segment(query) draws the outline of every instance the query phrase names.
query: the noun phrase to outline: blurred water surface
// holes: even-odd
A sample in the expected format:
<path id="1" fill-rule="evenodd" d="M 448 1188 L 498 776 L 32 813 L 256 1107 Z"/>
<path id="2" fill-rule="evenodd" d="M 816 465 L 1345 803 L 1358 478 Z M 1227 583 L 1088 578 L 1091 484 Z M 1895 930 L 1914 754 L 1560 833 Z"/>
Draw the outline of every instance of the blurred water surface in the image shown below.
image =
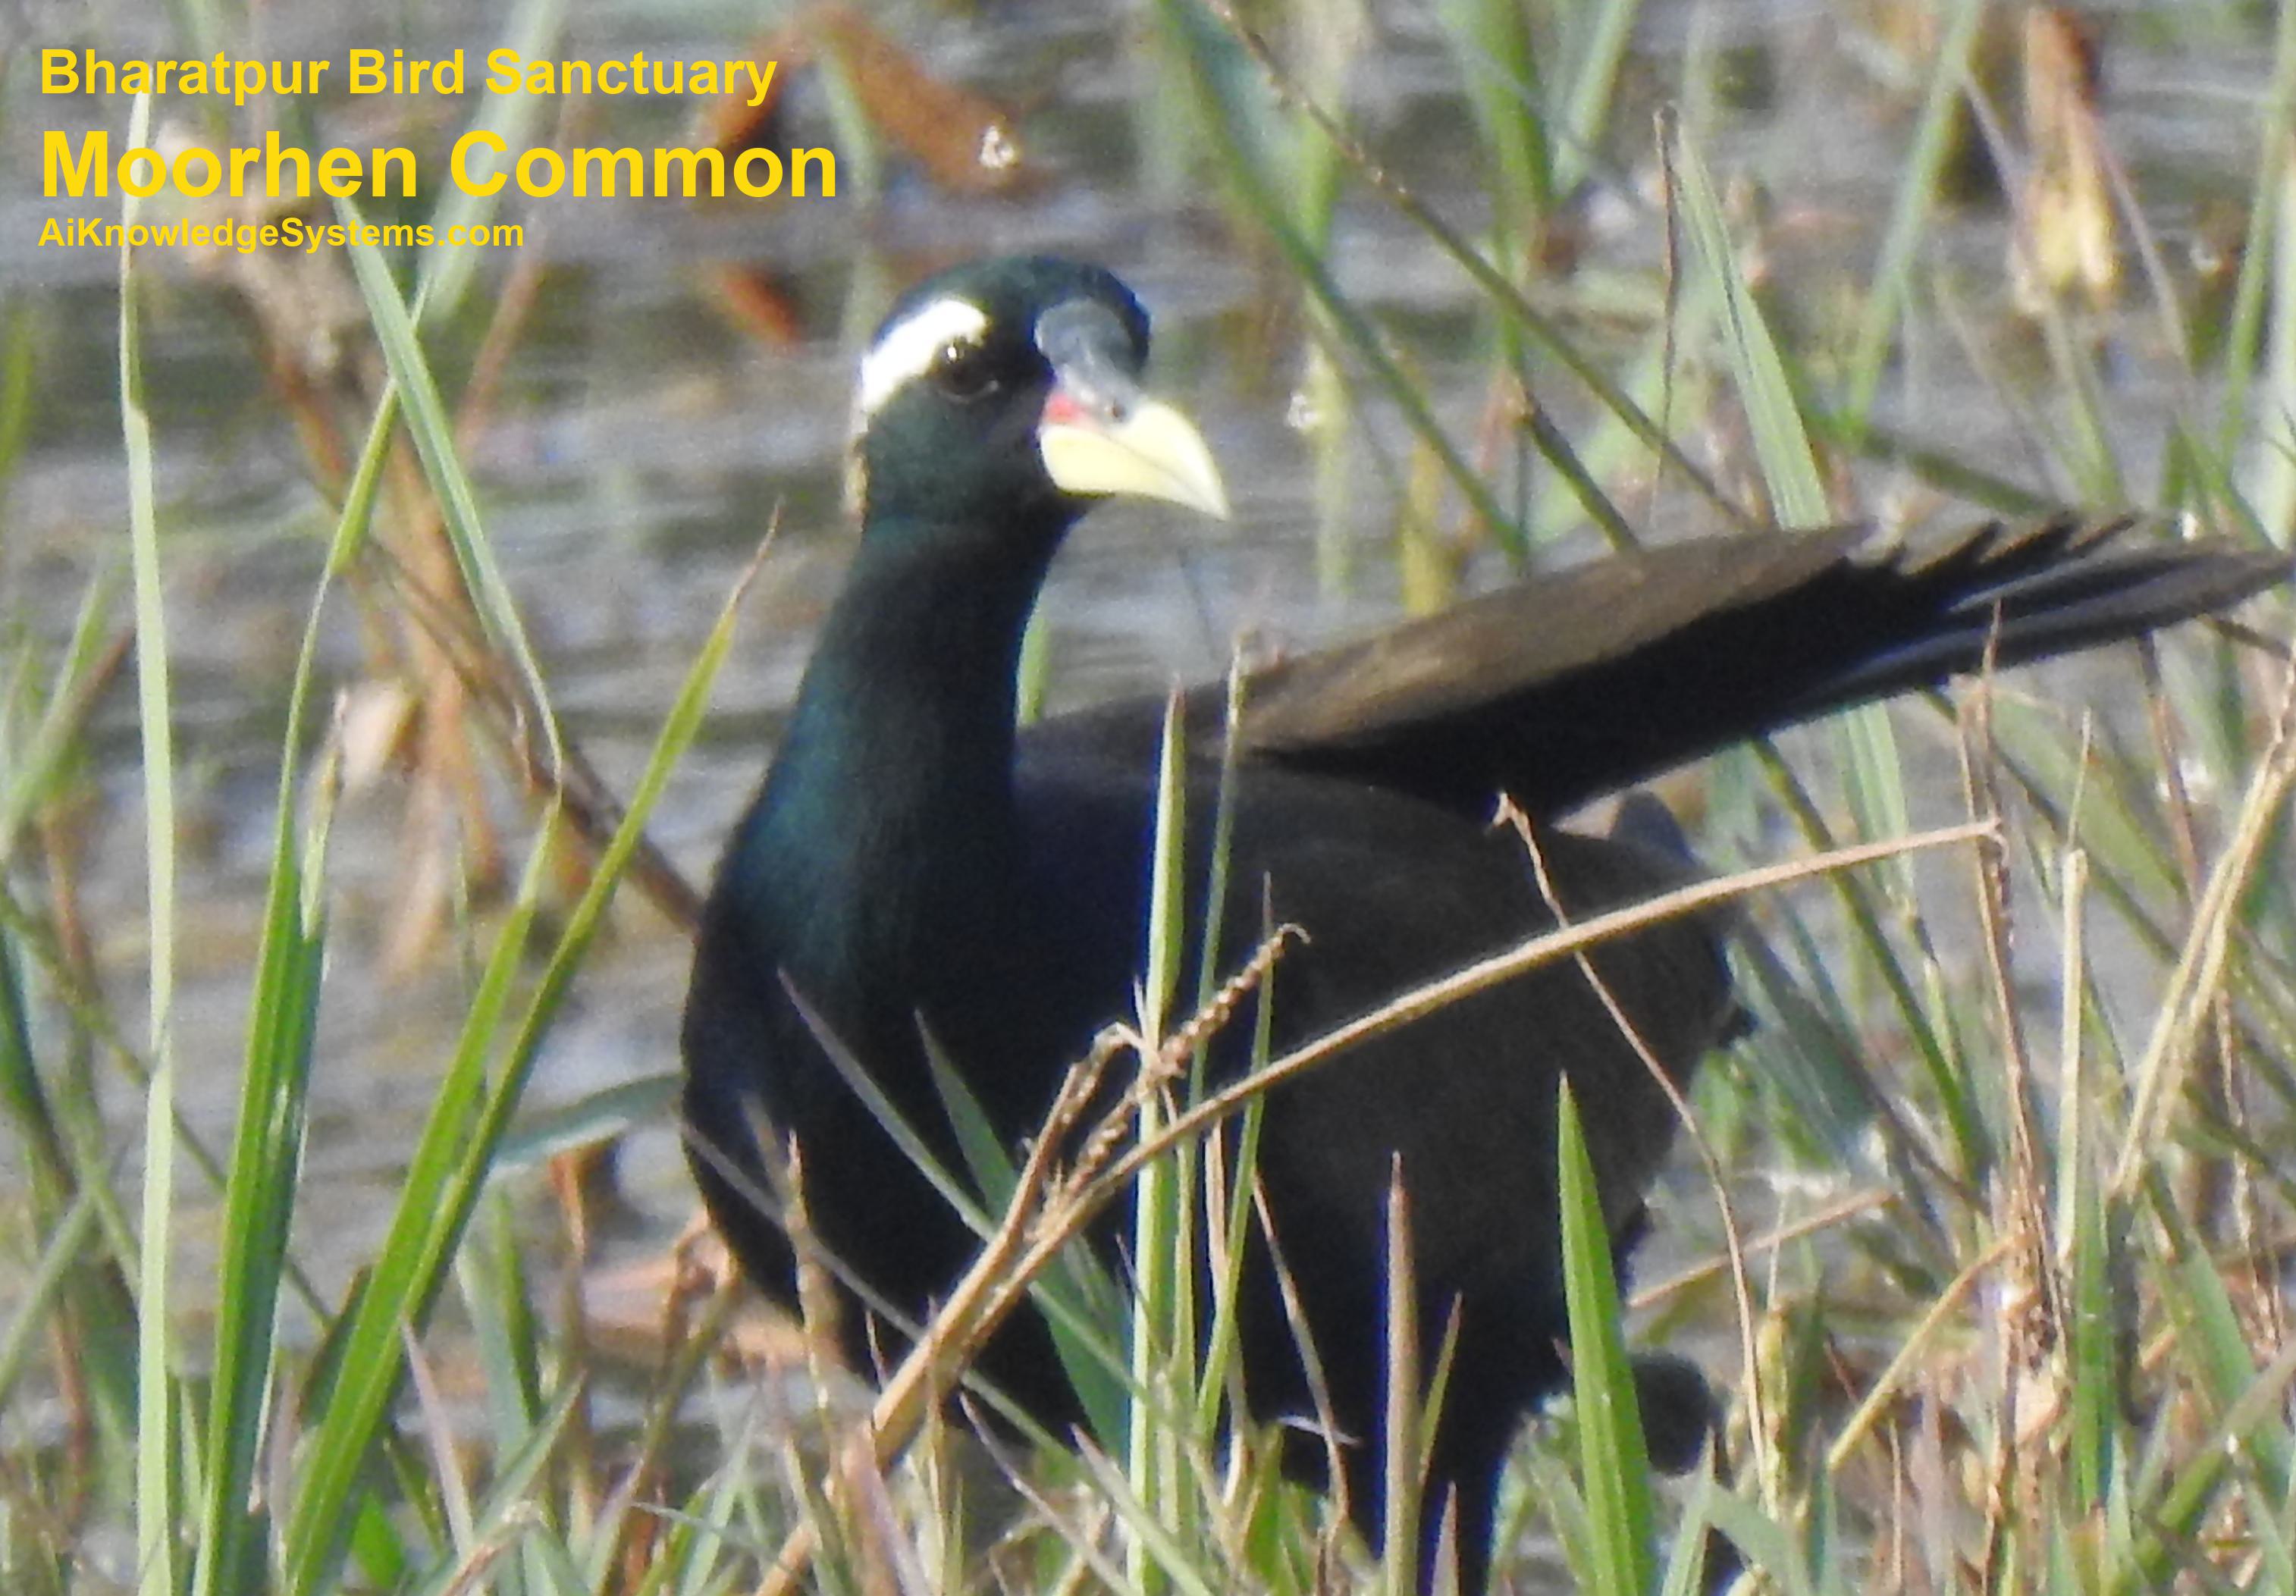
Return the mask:
<path id="1" fill-rule="evenodd" d="M 759 770 L 850 544 L 836 510 L 849 365 L 887 292 L 935 263 L 988 251 L 1042 248 L 1103 259 L 1140 289 L 1157 318 L 1156 384 L 1193 409 L 1224 461 L 1238 513 L 1231 528 L 1126 506 L 1097 513 L 1062 560 L 1050 591 L 1055 706 L 1217 673 L 1241 628 L 1310 642 L 1393 612 L 1395 580 L 1384 542 L 1409 444 L 1392 414 L 1369 405 L 1343 536 L 1362 552 L 1344 591 L 1319 580 L 1308 454 L 1289 422 L 1302 363 L 1298 326 L 1274 315 L 1266 258 L 1170 157 L 1149 22 L 1134 10 L 1012 4 L 951 16 L 904 6 L 886 24 L 940 75 L 1011 104 L 1043 180 L 1012 198 L 951 198 L 894 160 L 882 194 L 698 212 L 668 202 L 544 201 L 514 208 L 548 274 L 469 464 L 568 729 L 614 782 L 630 782 L 699 641 L 777 509 L 781 527 L 705 729 L 657 816 L 655 837 L 695 881 Z M 178 1043 L 183 1107 L 215 1146 L 228 1141 L 272 818 L 284 687 L 331 516 L 226 292 L 181 264 L 156 259 L 144 351 L 156 428 L 186 821 Z M 1918 94 L 1852 4 L 1646 4 L 1610 147 L 1581 205 L 1580 326 L 1601 349 L 1604 303 L 1655 307 L 1663 252 L 1646 111 L 1669 95 L 1702 102 L 1708 160 L 1720 176 L 1759 183 L 1781 306 L 1812 318 L 1871 268 Z M 39 405 L 0 536 L 0 620 L 13 635 L 59 638 L 98 571 L 125 567 L 125 488 L 116 402 L 116 260 L 103 250 L 37 248 L 43 217 L 79 213 L 30 191 L 43 127 L 125 124 L 123 102 L 62 107 L 18 94 L 0 146 L 0 280 L 37 315 Z M 332 1290 L 371 1253 L 462 1010 L 466 974 L 450 945 L 422 972 L 386 980 L 378 944 L 406 873 L 401 788 L 389 781 L 353 799 L 335 838 L 336 896 L 300 1252 Z M 2199 249 L 2210 206 L 2243 200 L 2267 57 L 2251 7 L 2106 6 L 2108 131 L 2169 250 Z M 2004 336 L 2006 210 L 1997 201 L 1948 210 L 1928 245 L 1939 271 L 1963 272 L 1971 337 L 1988 348 L 1916 350 L 1888 393 L 1887 420 L 1928 445 L 2046 492 L 2006 384 L 2035 354 Z M 1382 201 L 1351 191 L 1331 251 L 1340 281 L 1408 348 L 1456 438 L 1472 438 L 1488 393 L 1488 330 L 1463 275 Z M 1471 234 L 1487 221 L 1458 68 L 1423 6 L 1381 5 L 1349 81 L 1349 110 L 1398 176 Z M 631 908 L 590 963 L 530 1099 L 539 1107 L 672 1068 L 685 944 L 651 910 Z M 141 793 L 132 693 L 115 690 L 99 715 L 83 813 L 83 900 L 111 998 L 135 1026 L 145 943 Z M 731 11 L 594 3 L 576 5 L 554 54 L 722 56 L 750 42 Z M 2121 455 L 2137 499 L 2181 393 L 2152 315 L 2123 311 L 2104 340 Z M 656 1126 L 622 1160 L 644 1245 L 668 1236 L 693 1203 L 671 1134 Z M 710 287 L 710 268 L 736 262 L 773 271 L 796 307 L 796 341 L 773 348 L 741 334 Z M 172 52 L 144 7 L 35 7 L 30 42 Z M 262 54 L 330 56 L 381 39 L 346 5 L 266 11 Z M 586 143 L 678 142 L 688 108 L 600 99 L 579 109 Z M 500 42 L 455 7 L 401 5 L 386 42 L 421 53 Z M 358 683 L 365 663 L 352 607 L 338 599 L 324 671 L 331 691 Z M 380 112 L 342 102 L 320 108 L 330 141 L 365 140 Z M 819 85 L 795 84 L 794 119 L 810 143 L 833 138 Z M 1645 507 L 1660 536 L 1695 530 L 1696 508 L 1677 491 Z M 113 1074 L 104 1106 L 128 1143 L 141 1103 Z M 474 314 L 440 337 L 456 370 L 484 318 Z M 476 95 L 426 111 L 449 128 L 473 113 Z M 525 816 L 506 786 L 494 806 L 515 839 Z M 484 299 L 510 266 L 483 263 Z"/>

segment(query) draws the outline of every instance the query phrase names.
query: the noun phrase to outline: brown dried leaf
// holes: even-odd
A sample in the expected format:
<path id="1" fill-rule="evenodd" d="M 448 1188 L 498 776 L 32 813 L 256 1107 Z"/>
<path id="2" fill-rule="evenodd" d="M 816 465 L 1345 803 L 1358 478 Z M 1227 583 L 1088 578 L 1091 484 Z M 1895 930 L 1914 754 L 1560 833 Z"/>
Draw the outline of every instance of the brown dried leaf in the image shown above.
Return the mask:
<path id="1" fill-rule="evenodd" d="M 2032 160 L 2026 185 L 2022 234 L 2012 247 L 2012 273 L 2021 309 L 2038 315 L 2055 295 L 2079 291 L 2099 307 L 2112 301 L 2118 289 L 2119 253 L 2112 196 L 2096 107 L 2100 64 L 2094 31 L 2066 9 L 2043 6 L 2028 12 L 2023 33 L 2025 118 Z"/>
<path id="2" fill-rule="evenodd" d="M 419 706 L 405 683 L 395 680 L 371 680 L 357 683 L 341 695 L 335 726 L 344 790 L 354 795 L 369 788 L 388 770 L 404 764 L 410 753 L 412 731 Z"/>
<path id="3" fill-rule="evenodd" d="M 937 184 L 960 194 L 1007 192 L 1024 178 L 1018 140 L 1005 110 L 986 98 L 940 80 L 851 4 L 826 3 L 806 12 L 802 24 L 823 47 L 834 53 L 866 115 L 894 145 L 916 161 Z"/>
<path id="4" fill-rule="evenodd" d="M 750 108 L 741 96 L 729 96 L 704 113 L 701 135 L 715 147 L 727 151 L 789 143 L 776 132 L 788 71 L 816 64 L 826 53 L 844 73 L 863 111 L 891 147 L 915 162 L 937 185 L 961 194 L 1008 192 L 1032 176 L 1023 162 L 1013 118 L 1004 108 L 980 95 L 941 80 L 853 5 L 832 2 L 803 12 L 794 24 L 760 42 L 755 56 L 779 61 L 782 67 L 763 105 Z"/>
<path id="5" fill-rule="evenodd" d="M 785 27 L 760 39 L 750 51 L 753 61 L 775 66 L 760 104 L 750 105 L 747 92 L 730 92 L 701 106 L 697 118 L 697 137 L 701 143 L 730 155 L 751 148 L 786 144 L 789 141 L 779 135 L 779 120 L 789 72 L 812 64 L 813 52 L 796 29 Z"/>
<path id="6" fill-rule="evenodd" d="M 710 267 L 706 280 L 714 302 L 734 322 L 761 341 L 778 347 L 794 347 L 802 341 L 805 328 L 783 276 L 758 266 L 725 265 Z"/>

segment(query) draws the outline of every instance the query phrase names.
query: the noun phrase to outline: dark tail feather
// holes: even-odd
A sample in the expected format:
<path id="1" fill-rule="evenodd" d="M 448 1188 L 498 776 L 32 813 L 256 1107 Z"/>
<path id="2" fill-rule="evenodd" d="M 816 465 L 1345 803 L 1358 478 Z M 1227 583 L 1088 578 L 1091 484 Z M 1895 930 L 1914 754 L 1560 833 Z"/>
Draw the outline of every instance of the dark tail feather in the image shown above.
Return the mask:
<path id="1" fill-rule="evenodd" d="M 2128 544 L 2133 520 L 2062 517 L 1896 540 L 1859 527 L 1702 538 L 1530 579 L 1364 643 L 1281 663 L 1250 683 L 1242 735 L 1254 754 L 1400 790 L 1474 814 L 1505 790 L 1531 814 L 1558 813 L 1722 746 L 1864 700 L 1940 683 L 1994 658 L 2005 667 L 2118 640 L 2233 605 L 2296 571 L 2290 555 L 2203 543 Z"/>

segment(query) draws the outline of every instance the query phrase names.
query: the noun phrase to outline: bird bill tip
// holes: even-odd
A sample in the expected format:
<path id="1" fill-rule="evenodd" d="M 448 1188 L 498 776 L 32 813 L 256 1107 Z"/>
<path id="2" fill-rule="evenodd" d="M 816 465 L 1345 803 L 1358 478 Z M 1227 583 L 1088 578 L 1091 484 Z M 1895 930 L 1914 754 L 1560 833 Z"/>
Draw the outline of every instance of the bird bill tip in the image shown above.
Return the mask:
<path id="1" fill-rule="evenodd" d="M 1071 406 L 1057 408 L 1047 415 L 1038 432 L 1039 449 L 1049 476 L 1064 491 L 1082 495 L 1125 495 L 1165 500 L 1223 520 L 1232 517 L 1228 498 L 1210 451 L 1198 430 L 1177 408 L 1144 397 L 1129 404 L 1120 419 Z"/>

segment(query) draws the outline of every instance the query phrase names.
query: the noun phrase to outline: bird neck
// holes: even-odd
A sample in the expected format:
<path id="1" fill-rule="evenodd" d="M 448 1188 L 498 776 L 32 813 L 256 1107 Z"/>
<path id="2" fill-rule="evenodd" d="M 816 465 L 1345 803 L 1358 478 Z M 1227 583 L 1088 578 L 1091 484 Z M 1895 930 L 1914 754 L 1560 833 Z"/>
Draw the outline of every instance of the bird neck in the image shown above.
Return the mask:
<path id="1" fill-rule="evenodd" d="M 905 940 L 928 943 L 988 896 L 1011 867 L 1016 675 L 1022 633 L 1046 567 L 1070 516 L 1045 516 L 1046 526 L 982 528 L 873 524 L 820 634 L 785 736 L 737 847 L 743 896 L 777 943 L 802 943 L 830 957 L 889 958 Z"/>

